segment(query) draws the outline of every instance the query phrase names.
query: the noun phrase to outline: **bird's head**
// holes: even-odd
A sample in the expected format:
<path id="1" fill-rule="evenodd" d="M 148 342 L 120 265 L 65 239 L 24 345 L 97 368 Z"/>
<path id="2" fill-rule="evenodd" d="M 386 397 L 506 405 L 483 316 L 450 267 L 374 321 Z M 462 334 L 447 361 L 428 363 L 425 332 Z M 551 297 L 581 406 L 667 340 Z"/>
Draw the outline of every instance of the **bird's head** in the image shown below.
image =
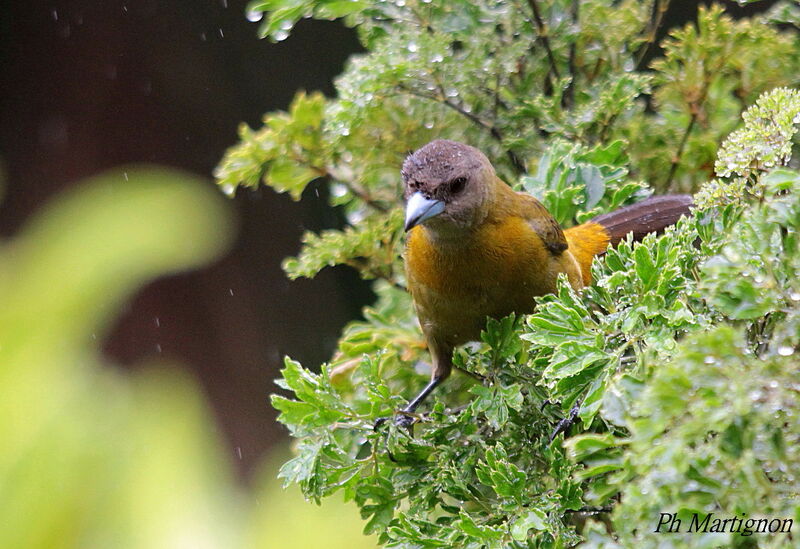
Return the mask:
<path id="1" fill-rule="evenodd" d="M 481 223 L 487 214 L 489 199 L 495 175 L 494 169 L 485 155 L 476 148 L 455 141 L 443 140 L 434 140 L 411 154 L 404 161 L 401 172 L 404 184 L 404 196 L 407 202 L 405 224 L 406 231 L 422 223 L 438 234 L 455 234 Z"/>

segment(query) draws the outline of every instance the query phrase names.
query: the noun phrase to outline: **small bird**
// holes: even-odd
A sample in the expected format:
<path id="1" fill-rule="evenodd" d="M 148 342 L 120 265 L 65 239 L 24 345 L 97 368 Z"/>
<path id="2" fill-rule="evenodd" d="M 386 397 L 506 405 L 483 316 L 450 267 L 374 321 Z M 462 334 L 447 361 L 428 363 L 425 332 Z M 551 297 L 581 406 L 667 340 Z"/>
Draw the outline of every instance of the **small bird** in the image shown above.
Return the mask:
<path id="1" fill-rule="evenodd" d="M 498 318 L 514 313 L 525 314 L 534 311 L 534 298 L 555 291 L 559 274 L 564 273 L 575 290 L 591 283 L 590 267 L 594 257 L 632 232 L 637 239 L 675 223 L 681 215 L 687 214 L 692 203 L 688 194 L 656 197 L 595 218 L 589 222 L 564 230 L 540 202 L 532 196 L 514 190 L 499 178 L 487 157 L 476 148 L 454 141 L 436 139 L 409 155 L 403 164 L 401 172 L 406 201 L 405 229 L 408 233 L 405 255 L 407 282 L 432 360 L 432 380 L 400 413 L 398 421 L 407 425 L 418 406 L 452 372 L 452 352 L 457 345 L 478 339 L 488 317 Z"/>

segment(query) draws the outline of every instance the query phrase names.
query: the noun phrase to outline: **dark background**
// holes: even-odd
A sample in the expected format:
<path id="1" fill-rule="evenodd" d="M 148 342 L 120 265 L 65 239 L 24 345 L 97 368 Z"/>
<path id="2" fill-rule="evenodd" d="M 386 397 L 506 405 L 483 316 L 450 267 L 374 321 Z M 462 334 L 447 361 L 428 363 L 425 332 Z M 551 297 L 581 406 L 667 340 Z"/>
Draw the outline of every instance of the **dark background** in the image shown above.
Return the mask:
<path id="1" fill-rule="evenodd" d="M 264 112 L 286 107 L 297 89 L 318 90 L 333 95 L 332 78 L 342 71 L 344 60 L 360 48 L 354 32 L 337 23 L 303 20 L 288 40 L 275 44 L 257 38 L 258 25 L 245 19 L 245 0 L 110 1 L 80 0 L 68 2 L 17 2 L 0 14 L 2 94 L 0 98 L 0 164 L 5 167 L 6 191 L 0 207 L 0 236 L 8 237 L 52 195 L 92 175 L 121 164 L 145 162 L 178 167 L 205 176 L 213 186 L 211 174 L 226 148 L 237 142 L 236 129 L 242 121 L 258 128 Z M 239 238 L 225 259 L 201 271 L 159 280 L 142 291 L 127 307 L 103 347 L 115 360 L 129 367 L 154 354 L 177 358 L 197 374 L 215 408 L 230 444 L 229 453 L 240 461 L 242 472 L 250 469 L 269 446 L 284 435 L 267 400 L 285 353 L 312 367 L 330 356 L 343 323 L 356 316 L 370 297 L 366 285 L 347 269 L 329 269 L 314 280 L 288 281 L 279 266 L 283 257 L 297 253 L 302 230 L 336 226 L 338 218 L 313 191 L 299 204 L 266 188 L 255 191 L 242 190 L 233 201 L 239 221 Z"/>
<path id="2" fill-rule="evenodd" d="M 78 0 L 70 2 L 13 2 L 0 13 L 0 160 L 7 189 L 0 205 L 0 238 L 12 237 L 27 217 L 57 192 L 106 169 L 126 163 L 145 162 L 178 167 L 210 178 L 226 147 L 236 143 L 236 130 L 241 121 L 257 128 L 264 112 L 286 107 L 297 89 L 318 90 L 333 96 L 332 78 L 341 72 L 347 56 L 360 50 L 354 31 L 334 22 L 301 21 L 288 40 L 275 44 L 257 38 L 258 25 L 245 19 L 245 0 L 156 0 L 118 1 Z M 179 359 L 199 377 L 212 403 L 243 475 L 252 469 L 267 448 L 284 436 L 267 401 L 285 353 L 312 367 L 329 357 L 342 326 L 371 298 L 366 285 L 345 269 L 328 269 L 314 280 L 287 281 L 279 266 L 282 258 L 298 251 L 301 232 L 339 225 L 338 213 L 326 207 L 324 187 L 316 184 L 299 204 L 268 189 L 241 190 L 233 201 L 240 223 L 239 237 L 230 253 L 217 264 L 197 272 L 158 280 L 139 293 L 126 309 L 104 345 L 106 352 L 128 368 L 156 353 Z M 667 27 L 681 24 L 695 16 L 697 1 L 676 1 L 666 16 Z M 763 9 L 770 1 L 747 7 L 748 11 Z"/>

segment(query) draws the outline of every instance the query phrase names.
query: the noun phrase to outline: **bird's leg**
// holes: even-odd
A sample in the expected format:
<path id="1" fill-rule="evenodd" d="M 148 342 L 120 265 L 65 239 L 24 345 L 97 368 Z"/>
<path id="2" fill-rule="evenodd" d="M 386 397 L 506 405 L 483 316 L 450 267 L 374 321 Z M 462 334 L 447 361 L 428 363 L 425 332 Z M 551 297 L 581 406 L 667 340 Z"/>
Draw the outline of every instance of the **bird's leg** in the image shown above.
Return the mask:
<path id="1" fill-rule="evenodd" d="M 438 385 L 442 383 L 450 374 L 452 369 L 452 360 L 453 346 L 442 344 L 429 334 L 426 333 L 426 338 L 431 355 L 432 361 L 432 376 L 430 381 L 416 397 L 410 401 L 404 409 L 400 410 L 396 421 L 397 425 L 408 426 L 414 423 L 414 417 L 412 415 L 418 407 Z"/>
<path id="2" fill-rule="evenodd" d="M 431 379 L 418 395 L 411 400 L 405 407 L 397 412 L 395 423 L 400 426 L 409 427 L 415 422 L 416 417 L 414 413 L 419 406 L 430 394 L 435 388 L 439 385 L 450 375 L 452 368 L 452 354 L 453 348 L 450 346 L 437 344 L 435 339 L 428 337 L 428 346 L 431 354 L 433 367 Z M 386 422 L 388 418 L 379 418 L 374 425 L 374 430 Z"/>
<path id="3" fill-rule="evenodd" d="M 396 421 L 396 424 L 400 426 L 408 427 L 414 423 L 415 419 L 413 415 L 418 407 L 428 396 L 445 378 L 440 376 L 433 376 L 430 381 L 420 392 L 417 396 L 413 399 L 402 409 L 398 413 Z"/>
<path id="4" fill-rule="evenodd" d="M 407 406 L 400 411 L 400 413 L 414 413 L 416 409 L 424 400 L 444 379 L 443 377 L 433 377 L 430 381 L 415 398 L 411 400 Z"/>

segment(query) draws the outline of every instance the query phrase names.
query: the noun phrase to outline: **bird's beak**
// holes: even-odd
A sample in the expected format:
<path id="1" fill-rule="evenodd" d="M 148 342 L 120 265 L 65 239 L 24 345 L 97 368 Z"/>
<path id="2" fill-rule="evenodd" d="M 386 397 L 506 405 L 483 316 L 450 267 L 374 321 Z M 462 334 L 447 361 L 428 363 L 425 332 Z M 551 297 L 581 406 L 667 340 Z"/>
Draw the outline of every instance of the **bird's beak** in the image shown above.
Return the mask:
<path id="1" fill-rule="evenodd" d="M 440 200 L 425 198 L 421 192 L 415 192 L 409 199 L 406 206 L 405 231 L 406 231 L 443 212 L 445 208 L 445 203 Z"/>

